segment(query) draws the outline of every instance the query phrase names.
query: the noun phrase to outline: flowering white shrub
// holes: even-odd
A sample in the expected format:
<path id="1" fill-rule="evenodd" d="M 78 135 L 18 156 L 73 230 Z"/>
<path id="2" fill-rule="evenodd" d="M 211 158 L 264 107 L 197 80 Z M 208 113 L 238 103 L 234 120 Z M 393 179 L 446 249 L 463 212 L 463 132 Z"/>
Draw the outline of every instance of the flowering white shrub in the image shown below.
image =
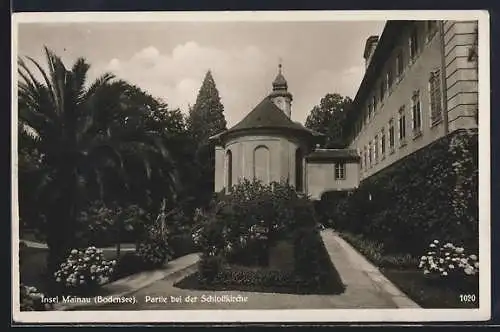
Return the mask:
<path id="1" fill-rule="evenodd" d="M 202 227 L 200 227 L 192 231 L 192 238 L 193 242 L 196 246 L 200 245 L 200 241 L 201 237 Z"/>
<path id="2" fill-rule="evenodd" d="M 116 264 L 115 260 L 109 261 L 105 261 L 101 250 L 93 246 L 91 246 L 84 250 L 73 249 L 66 261 L 62 263 L 59 270 L 54 273 L 55 280 L 70 290 L 75 290 L 89 288 L 103 284 L 109 281 L 109 279 L 113 272 L 113 268 Z"/>
<path id="3" fill-rule="evenodd" d="M 46 304 L 42 303 L 42 299 L 45 295 L 36 288 L 32 286 L 28 286 L 21 284 L 20 287 L 20 311 L 44 311 L 50 309 L 51 304 Z"/>
<path id="4" fill-rule="evenodd" d="M 434 240 L 429 246 L 427 254 L 422 256 L 420 260 L 419 267 L 427 275 L 431 274 L 438 275 L 442 277 L 457 276 L 473 276 L 479 274 L 479 263 L 478 256 L 474 254 L 467 254 L 463 247 L 458 247 L 449 242 L 441 246 L 438 240 Z"/>

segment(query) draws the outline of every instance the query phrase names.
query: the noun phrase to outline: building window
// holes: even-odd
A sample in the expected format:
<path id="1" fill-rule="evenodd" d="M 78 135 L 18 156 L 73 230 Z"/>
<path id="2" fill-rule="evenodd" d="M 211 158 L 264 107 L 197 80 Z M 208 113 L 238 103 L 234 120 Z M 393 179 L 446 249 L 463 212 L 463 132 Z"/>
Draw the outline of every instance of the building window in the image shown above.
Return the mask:
<path id="1" fill-rule="evenodd" d="M 411 33 L 410 36 L 410 58 L 413 59 L 415 58 L 419 50 L 417 28 L 414 28 Z"/>
<path id="2" fill-rule="evenodd" d="M 383 81 L 380 85 L 380 101 L 382 101 L 385 95 L 386 84 L 387 84 L 384 79 Z"/>
<path id="3" fill-rule="evenodd" d="M 389 91 L 391 88 L 393 83 L 392 70 L 389 70 L 386 75 L 387 90 Z"/>
<path id="4" fill-rule="evenodd" d="M 426 40 L 429 41 L 431 40 L 438 30 L 438 21 L 434 20 L 428 20 L 430 21 L 426 21 Z"/>
<path id="5" fill-rule="evenodd" d="M 406 137 L 406 125 L 405 110 L 404 106 L 402 106 L 399 111 L 399 140 L 401 145 L 404 145 Z"/>
<path id="6" fill-rule="evenodd" d="M 399 51 L 399 52 L 396 58 L 396 62 L 397 76 L 400 77 L 403 73 L 404 68 L 403 55 L 402 51 Z"/>
<path id="7" fill-rule="evenodd" d="M 335 179 L 338 180 L 344 180 L 346 175 L 346 172 L 345 163 L 336 163 L 335 166 Z"/>
<path id="8" fill-rule="evenodd" d="M 395 134 L 394 121 L 392 118 L 389 122 L 389 147 L 392 149 L 394 149 L 395 141 Z"/>
<path id="9" fill-rule="evenodd" d="M 381 153 L 382 159 L 385 155 L 386 151 L 386 141 L 385 130 L 383 129 L 382 128 L 380 137 L 381 147 Z"/>
<path id="10" fill-rule="evenodd" d="M 365 145 L 364 152 L 364 156 L 363 154 L 364 162 L 365 169 L 368 169 L 369 167 L 368 163 L 367 150 L 368 150 L 366 146 Z"/>
<path id="11" fill-rule="evenodd" d="M 412 123 L 413 131 L 414 135 L 417 135 L 421 133 L 422 127 L 421 106 L 420 99 L 420 95 L 419 90 L 415 91 L 412 97 Z"/>
<path id="12" fill-rule="evenodd" d="M 358 152 L 359 157 L 360 155 L 360 170 L 362 171 L 364 166 L 363 151 L 361 149 Z"/>
<path id="13" fill-rule="evenodd" d="M 226 192 L 230 192 L 232 187 L 232 167 L 233 169 L 232 162 L 232 154 L 231 150 L 227 150 L 226 155 Z"/>
<path id="14" fill-rule="evenodd" d="M 373 117 L 373 105 L 370 103 L 368 106 L 367 114 L 366 121 L 367 119 L 366 123 L 368 124 L 370 119 Z"/>
<path id="15" fill-rule="evenodd" d="M 375 135 L 374 140 L 374 162 L 377 163 L 378 161 L 379 144 L 377 143 L 379 143 L 378 139 L 378 135 Z"/>
<path id="16" fill-rule="evenodd" d="M 441 121 L 442 117 L 441 83 L 440 70 L 436 70 L 431 73 L 429 81 L 429 89 L 431 121 L 431 125 L 435 124 Z"/>
<path id="17" fill-rule="evenodd" d="M 376 112 L 377 104 L 377 99 L 375 95 L 374 95 L 372 99 L 373 109 L 373 114 L 377 113 Z"/>
<path id="18" fill-rule="evenodd" d="M 368 146 L 368 162 L 370 169 L 372 166 L 372 146 L 371 141 Z"/>
<path id="19" fill-rule="evenodd" d="M 270 184 L 270 154 L 269 149 L 265 146 L 258 146 L 254 151 L 254 165 L 253 163 L 254 171 L 254 179 L 260 181 L 264 184 Z"/>
<path id="20" fill-rule="evenodd" d="M 296 189 L 299 193 L 303 191 L 303 155 L 301 147 L 296 149 L 295 158 L 296 169 L 295 176 L 295 185 Z"/>

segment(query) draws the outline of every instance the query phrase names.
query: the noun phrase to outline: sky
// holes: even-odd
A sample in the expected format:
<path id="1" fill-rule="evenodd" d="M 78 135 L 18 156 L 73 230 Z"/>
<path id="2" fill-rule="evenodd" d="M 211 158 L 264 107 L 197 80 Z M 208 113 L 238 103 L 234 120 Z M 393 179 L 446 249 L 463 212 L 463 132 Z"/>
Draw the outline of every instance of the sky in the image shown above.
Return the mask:
<path id="1" fill-rule="evenodd" d="M 211 70 L 224 107 L 224 114 L 229 126 L 234 125 L 253 109 L 272 90 L 272 82 L 278 71 L 278 65 L 281 61 L 289 92 L 293 94 L 292 119 L 303 123 L 312 108 L 327 93 L 336 93 L 353 98 L 363 77 L 365 68 L 363 52 L 366 39 L 372 35 L 381 35 L 385 21 L 331 21 L 327 22 L 106 22 L 42 23 L 20 23 L 18 30 L 18 56 L 29 56 L 44 62 L 43 46 L 47 46 L 62 58 L 68 69 L 78 57 L 83 57 L 91 64 L 89 82 L 105 72 L 112 72 L 118 77 L 137 85 L 154 96 L 167 102 L 171 108 L 179 108 L 185 113 L 195 102 L 197 94 L 207 70 Z"/>

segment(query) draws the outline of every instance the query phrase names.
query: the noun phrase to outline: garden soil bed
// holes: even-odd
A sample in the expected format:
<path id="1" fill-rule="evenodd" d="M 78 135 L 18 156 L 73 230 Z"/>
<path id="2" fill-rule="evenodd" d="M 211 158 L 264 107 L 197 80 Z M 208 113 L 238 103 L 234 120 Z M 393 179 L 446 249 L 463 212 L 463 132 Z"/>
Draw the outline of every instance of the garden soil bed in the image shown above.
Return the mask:
<path id="1" fill-rule="evenodd" d="M 435 309 L 442 308 L 479 308 L 479 295 L 477 290 L 474 290 L 474 287 L 468 287 L 468 292 L 459 291 L 443 283 L 438 283 L 432 282 L 426 278 L 420 270 L 416 269 L 405 269 L 405 270 L 390 268 L 385 268 L 380 271 L 402 291 L 408 295 L 411 299 L 424 308 L 431 308 Z M 460 295 L 474 295 L 475 301 L 471 301 L 472 296 L 468 296 L 466 301 L 461 300 Z"/>
<path id="2" fill-rule="evenodd" d="M 298 279 L 293 273 L 281 272 L 271 270 L 264 268 L 254 268 L 235 265 L 231 265 L 212 282 L 208 283 L 200 281 L 198 271 L 192 274 L 174 284 L 174 287 L 183 289 L 217 291 L 241 291 L 271 293 L 298 294 L 317 294 L 332 295 L 341 294 L 345 289 L 338 274 L 335 269 L 329 269 L 332 273 L 326 278 L 327 282 L 319 285 Z M 280 275 L 279 282 L 272 283 L 264 282 L 253 282 L 256 280 L 264 280 L 271 273 L 275 275 Z M 232 275 L 239 275 L 238 280 L 231 278 Z"/>

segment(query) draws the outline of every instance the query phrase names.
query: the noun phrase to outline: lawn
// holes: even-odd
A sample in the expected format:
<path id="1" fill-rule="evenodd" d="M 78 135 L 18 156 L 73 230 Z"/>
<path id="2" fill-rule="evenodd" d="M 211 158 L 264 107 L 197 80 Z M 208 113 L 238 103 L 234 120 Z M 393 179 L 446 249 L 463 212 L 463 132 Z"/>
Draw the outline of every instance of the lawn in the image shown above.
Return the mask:
<path id="1" fill-rule="evenodd" d="M 471 281 L 467 281 L 463 278 L 454 283 L 449 280 L 427 278 L 417 267 L 418 263 L 414 263 L 410 260 L 403 260 L 399 261 L 393 258 L 402 255 L 392 255 L 381 253 L 373 241 L 368 240 L 362 237 L 347 233 L 344 234 L 340 233 L 343 239 L 348 242 L 369 260 L 397 287 L 423 308 L 479 308 L 479 303 L 478 282 Z M 461 295 L 469 295 L 466 302 Z M 387 263 L 392 261 L 392 265 Z"/>
<path id="2" fill-rule="evenodd" d="M 250 267 L 238 265 L 230 265 L 218 274 L 216 278 L 213 282 L 207 283 L 201 281 L 199 273 L 196 272 L 177 282 L 174 287 L 185 289 L 199 290 L 222 291 L 241 291 L 271 293 L 298 294 L 341 294 L 344 290 L 344 286 L 335 268 L 329 269 L 330 274 L 324 279 L 328 280 L 319 286 L 297 277 L 293 272 L 287 271 L 274 270 L 262 267 Z"/>
<path id="3" fill-rule="evenodd" d="M 44 248 L 25 247 L 20 250 L 20 257 L 21 261 L 20 268 L 20 282 L 26 285 L 35 287 L 42 291 L 46 291 L 46 280 L 47 276 L 45 274 L 47 257 L 48 255 L 48 249 Z M 105 248 L 103 251 L 104 258 L 107 260 L 111 260 L 116 259 L 116 249 L 112 248 Z M 129 251 L 136 246 L 129 244 L 122 244 L 122 255 Z"/>
<path id="4" fill-rule="evenodd" d="M 413 269 L 400 270 L 392 268 L 384 268 L 380 271 L 399 288 L 417 303 L 424 308 L 479 308 L 479 300 L 477 286 L 469 285 L 462 292 L 453 287 L 448 286 L 445 282 L 434 282 L 425 277 L 421 270 Z M 475 296 L 467 296 L 467 301 L 461 300 L 460 295 L 467 295 L 467 294 Z"/>

